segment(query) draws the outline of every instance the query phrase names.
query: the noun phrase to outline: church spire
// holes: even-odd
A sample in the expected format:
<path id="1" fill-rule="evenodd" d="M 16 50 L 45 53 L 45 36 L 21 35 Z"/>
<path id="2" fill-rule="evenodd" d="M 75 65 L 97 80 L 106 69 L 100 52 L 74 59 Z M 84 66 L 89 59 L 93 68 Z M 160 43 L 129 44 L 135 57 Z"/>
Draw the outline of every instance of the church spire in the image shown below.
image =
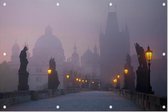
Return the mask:
<path id="1" fill-rule="evenodd" d="M 117 14 L 116 12 L 109 12 L 108 14 L 106 26 L 106 35 L 110 36 L 115 34 L 116 33 L 120 32 L 119 31 L 119 27 L 118 23 Z"/>

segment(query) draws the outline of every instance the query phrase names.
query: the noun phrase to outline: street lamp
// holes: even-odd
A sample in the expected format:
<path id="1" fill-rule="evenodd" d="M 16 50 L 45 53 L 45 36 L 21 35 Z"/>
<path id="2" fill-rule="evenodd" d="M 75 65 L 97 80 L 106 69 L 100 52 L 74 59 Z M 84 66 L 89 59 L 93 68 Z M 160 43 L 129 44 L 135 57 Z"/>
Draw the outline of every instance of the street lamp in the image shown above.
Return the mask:
<path id="1" fill-rule="evenodd" d="M 84 80 L 82 80 L 82 83 L 84 83 Z"/>
<path id="2" fill-rule="evenodd" d="M 126 67 L 124 70 L 124 74 L 128 74 L 128 69 Z"/>
<path id="3" fill-rule="evenodd" d="M 115 79 L 117 78 L 113 79 L 113 83 L 116 84 L 117 83 L 117 79 Z"/>
<path id="4" fill-rule="evenodd" d="M 70 77 L 69 73 L 68 75 L 67 73 L 66 78 L 69 79 Z"/>
<path id="5" fill-rule="evenodd" d="M 152 51 L 151 51 L 149 46 L 148 45 L 147 52 L 146 50 L 145 54 L 146 59 L 148 62 L 149 68 L 150 66 L 150 62 L 152 59 L 152 53 L 153 55 Z"/>
<path id="6" fill-rule="evenodd" d="M 118 81 L 117 85 L 117 88 L 120 88 L 120 75 L 118 73 L 117 78 L 117 83 Z"/>
<path id="7" fill-rule="evenodd" d="M 117 75 L 118 80 L 120 77 L 120 75 Z"/>
<path id="8" fill-rule="evenodd" d="M 79 81 L 79 78 L 76 78 L 76 81 Z"/>
<path id="9" fill-rule="evenodd" d="M 53 72 L 52 71 L 51 69 L 48 69 L 48 73 L 49 75 Z"/>
<path id="10" fill-rule="evenodd" d="M 149 45 L 146 52 L 145 51 L 145 55 L 148 65 L 148 80 L 149 92 L 152 92 L 153 94 L 152 89 L 152 88 L 150 84 L 150 69 L 151 63 L 150 62 L 152 59 L 153 52 L 151 51 Z"/>

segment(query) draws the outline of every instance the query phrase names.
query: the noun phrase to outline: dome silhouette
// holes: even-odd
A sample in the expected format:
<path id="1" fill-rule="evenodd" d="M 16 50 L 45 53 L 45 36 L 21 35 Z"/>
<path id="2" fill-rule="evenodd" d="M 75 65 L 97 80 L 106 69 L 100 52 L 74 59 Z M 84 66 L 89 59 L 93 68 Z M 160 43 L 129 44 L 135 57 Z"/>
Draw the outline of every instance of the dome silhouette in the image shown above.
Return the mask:
<path id="1" fill-rule="evenodd" d="M 63 50 L 61 41 L 54 35 L 52 33 L 52 29 L 49 25 L 45 30 L 45 34 L 43 35 L 36 41 L 35 46 L 33 50 L 33 54 L 32 59 L 38 63 L 43 64 L 41 63 L 46 64 L 48 64 L 48 62 L 51 57 L 55 58 L 56 62 L 57 64 L 58 62 L 58 64 L 63 62 L 65 58 L 64 55 L 64 50 Z"/>

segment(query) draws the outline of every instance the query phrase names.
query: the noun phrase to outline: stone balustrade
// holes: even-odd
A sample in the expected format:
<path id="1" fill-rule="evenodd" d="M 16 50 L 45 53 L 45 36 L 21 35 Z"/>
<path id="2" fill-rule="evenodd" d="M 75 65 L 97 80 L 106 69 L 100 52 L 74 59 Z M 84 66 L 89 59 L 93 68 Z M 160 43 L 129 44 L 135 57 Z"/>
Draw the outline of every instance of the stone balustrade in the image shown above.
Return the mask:
<path id="1" fill-rule="evenodd" d="M 159 97 L 152 94 L 149 94 L 132 91 L 126 90 L 121 89 L 123 90 L 120 90 L 118 91 L 120 95 L 125 97 L 130 100 L 131 100 L 137 104 L 138 106 L 144 110 L 157 111 L 162 111 L 167 109 L 165 108 L 164 110 L 163 106 L 167 107 L 167 98 Z"/>
<path id="2" fill-rule="evenodd" d="M 30 101 L 48 98 L 54 97 L 67 94 L 71 93 L 75 93 L 81 91 L 81 89 L 76 89 L 72 88 L 74 89 L 69 89 L 63 90 L 65 89 L 61 89 L 54 91 L 50 90 L 34 91 L 20 91 L 12 92 L 0 93 L 0 110 L 3 110 L 3 105 L 6 105 L 7 107 L 13 105 L 25 102 Z"/>

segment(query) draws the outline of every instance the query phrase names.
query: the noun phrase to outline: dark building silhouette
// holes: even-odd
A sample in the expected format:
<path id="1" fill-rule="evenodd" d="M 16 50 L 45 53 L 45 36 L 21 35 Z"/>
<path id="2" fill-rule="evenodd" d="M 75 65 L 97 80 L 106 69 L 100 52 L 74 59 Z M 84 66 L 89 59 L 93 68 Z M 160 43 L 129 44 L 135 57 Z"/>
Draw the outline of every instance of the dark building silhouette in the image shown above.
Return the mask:
<path id="1" fill-rule="evenodd" d="M 129 38 L 129 34 L 127 26 L 126 25 L 125 30 L 121 31 L 119 29 L 118 21 L 117 17 L 117 13 L 115 12 L 109 12 L 108 14 L 106 26 L 105 33 L 100 32 L 100 40 L 99 38 L 100 46 L 100 58 L 101 68 L 100 66 L 101 74 L 102 84 L 111 84 L 112 82 L 112 78 L 116 73 L 120 73 L 122 71 L 125 60 L 126 53 L 127 54 L 129 54 L 130 50 Z"/>

